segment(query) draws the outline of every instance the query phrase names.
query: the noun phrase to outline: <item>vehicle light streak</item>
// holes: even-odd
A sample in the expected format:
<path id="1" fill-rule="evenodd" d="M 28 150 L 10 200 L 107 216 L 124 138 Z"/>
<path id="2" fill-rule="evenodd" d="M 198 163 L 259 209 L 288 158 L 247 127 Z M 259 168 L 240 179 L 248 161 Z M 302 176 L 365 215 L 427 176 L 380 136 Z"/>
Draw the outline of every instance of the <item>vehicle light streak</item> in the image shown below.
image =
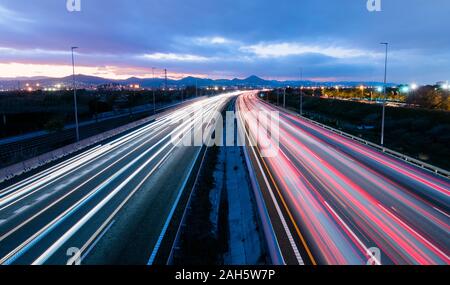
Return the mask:
<path id="1" fill-rule="evenodd" d="M 181 139 L 200 121 L 207 125 L 211 124 L 212 116 L 218 112 L 235 93 L 230 93 L 203 99 L 162 115 L 152 122 L 110 142 L 93 148 L 44 170 L 0 191 L 0 216 L 2 220 L 0 227 L 0 249 L 1 253 L 0 264 L 21 264 L 25 263 L 41 264 L 54 262 L 54 255 L 58 253 L 57 259 L 65 256 L 64 245 L 78 237 L 79 231 L 85 231 L 88 235 L 76 242 L 81 244 L 83 251 L 91 247 L 92 243 L 119 211 L 153 174 L 161 170 L 161 165 L 177 152 L 183 152 L 185 148 L 178 150 Z M 199 109 L 202 115 L 190 120 L 191 114 Z M 99 224 L 91 220 L 99 215 L 105 219 Z M 179 136 L 180 140 L 170 139 Z M 183 123 L 174 125 L 174 121 Z M 163 189 L 152 189 L 157 192 Z"/>
<path id="2" fill-rule="evenodd" d="M 241 120 L 248 128 L 250 135 L 258 139 L 256 125 L 266 123 L 258 120 L 255 113 L 262 112 L 280 111 L 279 121 L 280 131 L 280 147 L 277 156 L 263 158 L 295 219 L 294 223 L 301 229 L 318 263 L 325 264 L 365 264 L 370 257 L 369 248 L 376 247 L 380 249 L 382 256 L 376 263 L 385 264 L 450 264 L 450 220 L 448 214 L 450 186 L 448 179 L 435 175 L 402 161 L 285 112 L 257 98 L 255 93 L 240 96 L 236 105 L 242 115 Z M 265 145 L 268 141 L 258 141 L 258 146 Z"/>

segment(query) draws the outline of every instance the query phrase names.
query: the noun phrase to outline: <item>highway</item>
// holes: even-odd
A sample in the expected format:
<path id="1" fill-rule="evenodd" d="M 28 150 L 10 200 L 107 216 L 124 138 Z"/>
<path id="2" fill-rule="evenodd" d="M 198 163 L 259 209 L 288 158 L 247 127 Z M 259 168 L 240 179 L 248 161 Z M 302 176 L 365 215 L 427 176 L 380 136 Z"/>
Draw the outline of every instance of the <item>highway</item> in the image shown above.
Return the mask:
<path id="1" fill-rule="evenodd" d="M 210 125 L 217 111 L 221 111 L 236 93 L 232 93 L 202 99 L 158 115 L 154 121 L 104 144 L 98 145 L 79 154 L 24 178 L 18 183 L 5 187 L 0 186 L 0 264 L 64 264 L 78 262 L 82 264 L 153 264 L 160 245 L 191 172 L 201 150 L 201 146 L 183 146 L 180 141 L 198 130 L 196 126 L 204 126 Z"/>
<path id="2" fill-rule="evenodd" d="M 275 233 L 286 264 L 366 264 L 369 260 L 369 264 L 450 264 L 450 179 L 439 176 L 311 123 L 306 120 L 277 108 L 259 99 L 254 92 L 239 96 L 237 103 L 238 118 L 248 140 L 254 142 L 258 147 L 245 147 L 252 158 L 253 168 L 258 170 L 258 179 Z M 279 149 L 275 156 L 262 157 L 261 149 L 276 143 L 272 138 L 258 135 L 258 125 L 267 127 L 269 122 L 258 118 L 258 112 L 271 116 L 279 125 Z M 273 115 L 272 111 L 279 112 L 279 120 Z"/>

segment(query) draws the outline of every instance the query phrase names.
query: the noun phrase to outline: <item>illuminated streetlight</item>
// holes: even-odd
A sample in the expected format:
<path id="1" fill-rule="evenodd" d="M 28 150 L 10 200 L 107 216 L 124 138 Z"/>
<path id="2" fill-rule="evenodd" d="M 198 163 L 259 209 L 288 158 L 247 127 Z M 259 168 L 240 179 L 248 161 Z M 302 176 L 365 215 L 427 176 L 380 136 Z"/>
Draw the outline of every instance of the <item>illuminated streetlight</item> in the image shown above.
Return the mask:
<path id="1" fill-rule="evenodd" d="M 388 52 L 388 45 L 390 45 L 386 42 L 384 43 L 380 43 L 380 44 L 385 46 L 385 59 L 384 78 L 384 83 L 383 88 L 384 98 L 382 108 L 382 116 L 381 135 L 381 146 L 385 145 L 384 144 L 384 137 L 385 117 L 385 111 L 387 95 L 386 94 L 387 72 Z"/>
<path id="2" fill-rule="evenodd" d="M 300 100 L 299 113 L 301 117 L 303 114 L 303 84 L 300 89 Z M 300 68 L 300 82 L 302 85 L 303 79 L 303 68 Z"/>
<path id="3" fill-rule="evenodd" d="M 72 62 L 73 72 L 73 87 L 74 95 L 73 93 L 74 101 L 74 111 L 75 115 L 76 133 L 76 137 L 77 143 L 79 140 L 79 131 L 78 120 L 77 101 L 76 91 L 75 78 L 75 71 L 74 54 L 74 50 L 78 48 L 79 47 L 71 47 Z"/>
<path id="4" fill-rule="evenodd" d="M 441 88 L 444 90 L 450 90 L 450 86 L 448 82 L 448 81 L 442 85 Z"/>
<path id="5" fill-rule="evenodd" d="M 403 93 L 408 93 L 409 91 L 409 87 L 408 86 L 404 86 L 399 90 Z"/>

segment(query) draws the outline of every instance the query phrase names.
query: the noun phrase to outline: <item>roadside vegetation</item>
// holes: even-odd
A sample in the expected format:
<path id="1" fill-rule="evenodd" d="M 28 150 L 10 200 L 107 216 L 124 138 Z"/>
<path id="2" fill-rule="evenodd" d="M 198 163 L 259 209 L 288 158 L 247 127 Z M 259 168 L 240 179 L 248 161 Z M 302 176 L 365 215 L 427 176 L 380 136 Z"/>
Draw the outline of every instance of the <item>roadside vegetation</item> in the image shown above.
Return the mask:
<path id="1" fill-rule="evenodd" d="M 393 102 L 402 103 L 406 106 L 437 110 L 443 110 L 450 111 L 450 92 L 442 89 L 440 86 L 435 86 L 427 85 L 414 90 L 407 86 L 399 86 L 386 88 L 386 92 L 387 100 Z M 382 87 L 372 88 L 361 86 L 357 88 L 341 88 L 337 87 L 331 88 L 318 88 L 315 90 L 304 90 L 304 94 L 319 96 L 336 99 L 363 100 L 370 101 L 379 101 L 383 100 L 384 96 L 383 92 L 379 89 Z"/>
<path id="2" fill-rule="evenodd" d="M 0 138 L 22 134 L 33 131 L 46 130 L 50 132 L 54 132 L 60 130 L 66 125 L 74 122 L 73 91 L 67 90 L 48 92 L 40 90 L 31 92 L 23 91 L 0 92 Z M 146 105 L 151 108 L 153 101 L 153 91 L 149 90 L 121 90 L 115 91 L 98 89 L 94 91 L 84 90 L 77 90 L 78 113 L 80 121 L 97 119 L 103 113 L 123 110 L 125 111 L 130 110 L 130 116 L 132 116 L 131 108 L 138 106 Z M 177 90 L 155 90 L 155 101 L 157 106 L 162 104 L 174 102 L 195 97 L 196 93 L 195 87 L 186 87 L 188 88 Z M 214 92 L 200 89 L 196 92 L 198 96 L 204 95 Z M 130 118 L 131 121 L 136 118 Z"/>

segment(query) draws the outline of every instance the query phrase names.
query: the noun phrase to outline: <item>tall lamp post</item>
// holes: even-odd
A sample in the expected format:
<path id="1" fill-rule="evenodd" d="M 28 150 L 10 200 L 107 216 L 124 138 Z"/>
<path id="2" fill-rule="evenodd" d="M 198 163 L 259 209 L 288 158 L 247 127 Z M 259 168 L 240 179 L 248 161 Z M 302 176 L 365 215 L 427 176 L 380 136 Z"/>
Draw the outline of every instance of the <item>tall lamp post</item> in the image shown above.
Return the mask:
<path id="1" fill-rule="evenodd" d="M 152 89 L 153 97 L 153 114 L 156 114 L 155 95 L 155 87 L 154 85 Z M 153 83 L 155 83 L 155 71 L 154 73 L 155 67 L 152 67 L 152 71 Z"/>
<path id="2" fill-rule="evenodd" d="M 75 118 L 76 136 L 76 141 L 78 142 L 80 138 L 79 137 L 79 129 L 78 120 L 77 101 L 76 91 L 75 78 L 75 73 L 74 54 L 74 50 L 78 48 L 79 47 L 71 47 L 72 60 L 73 74 L 73 88 L 74 94 L 73 92 L 74 100 L 74 110 Z"/>
<path id="3" fill-rule="evenodd" d="M 198 79 L 196 79 L 195 92 L 195 97 L 198 97 Z"/>
<path id="4" fill-rule="evenodd" d="M 279 103 L 279 89 L 277 89 L 277 106 L 281 105 Z"/>
<path id="5" fill-rule="evenodd" d="M 382 117 L 381 136 L 381 146 L 385 145 L 384 144 L 384 134 L 385 120 L 385 116 L 386 96 L 386 90 L 387 74 L 387 70 L 388 50 L 388 44 L 387 42 L 385 43 L 380 43 L 381 45 L 385 45 L 385 61 L 384 80 L 383 93 L 384 97 L 382 107 Z"/>
<path id="6" fill-rule="evenodd" d="M 301 83 L 300 92 L 300 109 L 299 107 L 300 112 L 300 116 L 302 116 L 303 112 L 303 83 L 302 85 L 303 77 L 303 68 L 300 68 L 300 85 Z"/>

